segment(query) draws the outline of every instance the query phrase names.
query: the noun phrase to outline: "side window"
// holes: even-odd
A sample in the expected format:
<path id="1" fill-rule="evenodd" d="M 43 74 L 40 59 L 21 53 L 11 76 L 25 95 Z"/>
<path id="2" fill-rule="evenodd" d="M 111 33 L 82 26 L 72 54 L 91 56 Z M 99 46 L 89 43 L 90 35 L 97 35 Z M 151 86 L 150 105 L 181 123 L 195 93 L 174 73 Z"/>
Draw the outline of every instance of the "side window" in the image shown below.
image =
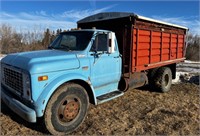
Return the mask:
<path id="1" fill-rule="evenodd" d="M 90 51 L 108 51 L 108 45 L 107 34 L 100 34 L 98 35 L 97 35 L 94 42 L 93 43 L 92 47 Z"/>

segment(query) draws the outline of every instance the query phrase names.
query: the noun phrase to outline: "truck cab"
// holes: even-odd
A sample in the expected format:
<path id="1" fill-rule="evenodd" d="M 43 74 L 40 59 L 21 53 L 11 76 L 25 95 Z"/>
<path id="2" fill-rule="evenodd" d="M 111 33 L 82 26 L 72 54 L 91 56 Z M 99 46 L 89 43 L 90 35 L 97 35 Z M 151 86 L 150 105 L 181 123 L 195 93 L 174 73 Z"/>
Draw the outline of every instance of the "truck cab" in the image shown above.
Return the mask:
<path id="1" fill-rule="evenodd" d="M 77 30 L 60 33 L 50 45 L 47 50 L 36 51 L 11 54 L 2 59 L 1 64 L 1 71 L 2 75 L 1 80 L 2 99 L 11 109 L 24 119 L 30 122 L 36 122 L 37 118 L 44 116 L 48 103 L 50 103 L 52 98 L 61 87 L 68 88 L 68 86 L 76 86 L 71 88 L 74 89 L 78 88 L 84 90 L 85 95 L 84 100 L 88 97 L 88 101 L 81 103 L 81 99 L 72 93 L 75 98 L 67 98 L 59 99 L 58 102 L 65 100 L 66 104 L 56 107 L 60 108 L 56 114 L 59 112 L 59 116 L 62 116 L 61 122 L 66 123 L 67 117 L 68 115 L 72 121 L 81 110 L 82 104 L 87 106 L 89 101 L 94 104 L 99 104 L 117 96 L 121 96 L 123 93 L 118 90 L 118 86 L 121 76 L 121 66 L 122 61 L 120 55 L 116 38 L 113 32 L 104 30 L 88 29 L 85 30 Z M 76 107 L 79 111 L 72 113 L 63 113 L 68 111 L 63 107 L 67 107 L 73 111 L 73 105 L 76 105 Z M 112 94 L 112 97 L 108 95 L 106 94 Z M 60 98 L 63 95 L 59 94 Z"/>

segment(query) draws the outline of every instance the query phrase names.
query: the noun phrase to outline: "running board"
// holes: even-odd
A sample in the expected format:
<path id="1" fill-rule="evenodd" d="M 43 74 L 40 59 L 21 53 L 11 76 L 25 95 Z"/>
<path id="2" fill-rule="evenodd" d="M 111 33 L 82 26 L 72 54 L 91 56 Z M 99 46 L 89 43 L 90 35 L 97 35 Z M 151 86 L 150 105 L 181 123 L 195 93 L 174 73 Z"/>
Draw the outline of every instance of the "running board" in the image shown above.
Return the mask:
<path id="1" fill-rule="evenodd" d="M 97 104 L 100 104 L 111 100 L 118 97 L 122 96 L 124 93 L 125 92 L 120 91 L 116 90 L 118 91 L 111 92 L 107 94 L 102 95 L 97 97 Z"/>

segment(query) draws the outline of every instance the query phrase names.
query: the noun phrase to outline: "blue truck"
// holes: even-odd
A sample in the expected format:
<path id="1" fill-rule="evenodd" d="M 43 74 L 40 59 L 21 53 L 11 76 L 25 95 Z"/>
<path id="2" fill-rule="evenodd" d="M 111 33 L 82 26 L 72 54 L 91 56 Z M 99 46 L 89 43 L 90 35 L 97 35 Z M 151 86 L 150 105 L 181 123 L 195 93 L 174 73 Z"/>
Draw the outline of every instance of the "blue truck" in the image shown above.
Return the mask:
<path id="1" fill-rule="evenodd" d="M 125 91 L 131 88 L 135 88 L 150 83 L 155 86 L 153 88 L 166 93 L 170 88 L 172 78 L 174 78 L 176 73 L 176 63 L 184 60 L 184 53 L 183 49 L 185 44 L 184 37 L 188 29 L 184 27 L 150 19 L 131 13 L 101 13 L 79 20 L 78 25 L 81 29 L 63 32 L 59 34 L 46 50 L 35 51 L 10 54 L 3 58 L 1 62 L 1 98 L 8 107 L 26 121 L 34 123 L 41 117 L 48 131 L 55 135 L 63 135 L 74 131 L 84 120 L 90 103 L 97 105 L 123 95 Z M 149 59 L 148 63 L 143 64 L 144 56 L 140 57 L 139 49 L 143 46 L 145 41 L 141 42 L 136 40 L 144 38 L 143 35 L 148 34 L 150 38 L 156 39 L 151 31 L 155 31 L 162 34 L 160 38 L 165 34 L 172 32 L 177 35 L 177 43 L 179 46 L 176 51 L 176 58 L 172 57 L 173 52 L 168 53 L 169 58 L 164 61 L 164 49 L 160 48 L 163 53 L 158 54 L 159 61 L 154 62 L 153 55 L 154 45 L 152 39 L 148 42 L 149 45 L 147 50 L 153 51 L 148 54 Z M 173 46 L 169 46 L 168 50 L 173 49 Z M 169 38 L 173 39 L 172 33 Z M 138 54 L 134 55 L 134 50 Z M 94 27 L 99 29 L 90 29 Z M 153 26 L 145 27 L 152 24 Z M 164 43 L 159 43 L 164 46 Z M 140 29 L 142 30 L 138 33 Z"/>

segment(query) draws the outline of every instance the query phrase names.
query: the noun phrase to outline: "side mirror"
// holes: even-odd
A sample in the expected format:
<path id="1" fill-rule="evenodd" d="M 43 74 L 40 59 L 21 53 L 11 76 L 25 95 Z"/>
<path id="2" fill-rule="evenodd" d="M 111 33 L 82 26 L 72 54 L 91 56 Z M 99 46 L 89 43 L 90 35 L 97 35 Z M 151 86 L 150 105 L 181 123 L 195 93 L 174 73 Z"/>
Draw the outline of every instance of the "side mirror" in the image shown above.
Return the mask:
<path id="1" fill-rule="evenodd" d="M 115 33 L 114 32 L 110 32 L 108 35 L 108 45 L 109 43 L 108 48 L 108 53 L 110 53 L 110 54 L 115 52 Z"/>

